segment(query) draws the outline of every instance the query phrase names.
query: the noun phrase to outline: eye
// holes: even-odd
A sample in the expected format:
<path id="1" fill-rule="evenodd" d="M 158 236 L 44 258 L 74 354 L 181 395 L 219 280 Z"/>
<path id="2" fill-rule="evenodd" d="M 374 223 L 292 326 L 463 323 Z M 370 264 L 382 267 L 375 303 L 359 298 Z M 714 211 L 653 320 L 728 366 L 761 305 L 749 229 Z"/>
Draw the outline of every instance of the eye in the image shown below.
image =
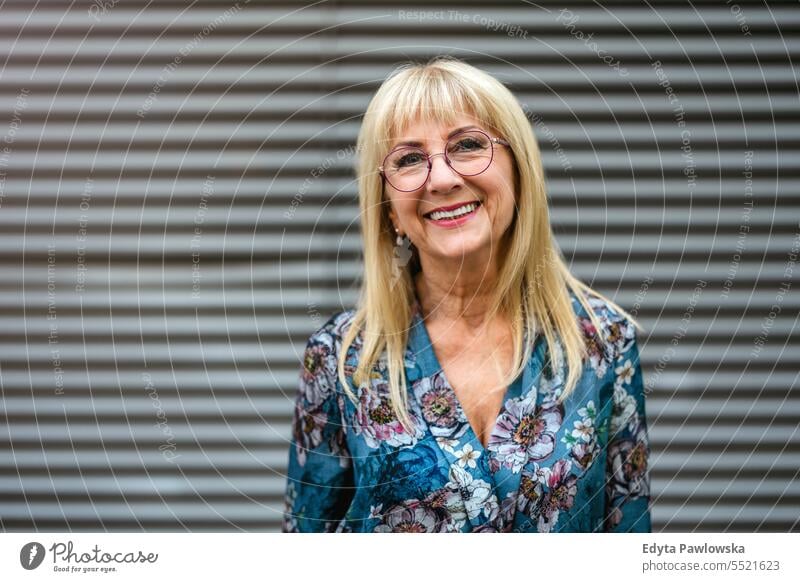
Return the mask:
<path id="1" fill-rule="evenodd" d="M 411 152 L 399 156 L 395 159 L 392 160 L 393 165 L 396 169 L 411 167 L 423 163 L 424 157 L 418 152 Z"/>
<path id="2" fill-rule="evenodd" d="M 460 152 L 481 151 L 487 147 L 485 140 L 472 136 L 465 136 L 450 144 L 450 152 Z"/>

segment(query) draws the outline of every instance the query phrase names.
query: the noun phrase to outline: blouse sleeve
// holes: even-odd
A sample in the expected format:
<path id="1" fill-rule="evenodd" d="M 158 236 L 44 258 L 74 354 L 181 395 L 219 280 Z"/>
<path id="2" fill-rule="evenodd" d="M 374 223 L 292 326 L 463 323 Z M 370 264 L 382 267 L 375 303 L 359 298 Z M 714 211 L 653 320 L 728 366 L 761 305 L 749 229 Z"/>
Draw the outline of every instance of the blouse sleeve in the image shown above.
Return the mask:
<path id="1" fill-rule="evenodd" d="M 619 348 L 613 366 L 612 378 L 614 383 L 613 408 L 609 432 L 608 450 L 606 470 L 606 505 L 604 530 L 610 532 L 642 532 L 647 533 L 651 532 L 649 473 L 648 461 L 650 452 L 645 409 L 645 394 L 636 331 L 632 324 L 623 321 L 619 335 L 622 339 L 618 342 Z"/>
<path id="2" fill-rule="evenodd" d="M 342 410 L 343 402 L 336 388 L 336 359 L 331 334 L 316 332 L 309 340 L 305 349 L 294 409 L 282 528 L 282 532 L 327 532 L 335 530 L 344 516 L 353 494 L 353 468 L 346 444 Z"/>

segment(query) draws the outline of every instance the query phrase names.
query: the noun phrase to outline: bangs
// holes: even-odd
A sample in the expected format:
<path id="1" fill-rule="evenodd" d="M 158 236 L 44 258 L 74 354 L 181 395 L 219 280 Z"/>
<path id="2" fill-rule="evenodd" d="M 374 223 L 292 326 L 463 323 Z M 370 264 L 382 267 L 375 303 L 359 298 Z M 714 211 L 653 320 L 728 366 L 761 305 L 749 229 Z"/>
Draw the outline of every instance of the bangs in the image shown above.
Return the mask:
<path id="1" fill-rule="evenodd" d="M 401 135 L 405 128 L 418 120 L 431 121 L 451 126 L 460 115 L 468 115 L 474 118 L 485 127 L 494 129 L 494 116 L 489 108 L 493 102 L 490 95 L 484 93 L 481 87 L 469 85 L 463 77 L 446 70 L 431 68 L 429 69 L 409 69 L 397 75 L 387 106 L 378 120 L 378 127 L 385 128 L 381 141 L 384 150 L 388 150 L 390 143 Z"/>

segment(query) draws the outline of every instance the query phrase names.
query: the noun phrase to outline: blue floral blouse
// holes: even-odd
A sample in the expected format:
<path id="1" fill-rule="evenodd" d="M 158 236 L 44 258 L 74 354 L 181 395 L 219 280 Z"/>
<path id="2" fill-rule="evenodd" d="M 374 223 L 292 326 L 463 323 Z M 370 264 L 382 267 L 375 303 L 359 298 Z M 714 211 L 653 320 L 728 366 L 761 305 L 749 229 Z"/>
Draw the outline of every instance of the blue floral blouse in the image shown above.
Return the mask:
<path id="1" fill-rule="evenodd" d="M 609 339 L 604 345 L 595 338 L 595 327 L 574 295 L 572 304 L 591 353 L 575 391 L 562 403 L 556 402 L 564 387 L 564 367 L 552 369 L 543 334 L 537 337 L 533 354 L 522 374 L 509 387 L 486 448 L 480 443 L 437 360 L 417 303 L 404 360 L 414 432 L 405 431 L 394 415 L 388 400 L 388 376 L 384 355 L 374 367 L 370 386 L 358 386 L 358 407 L 346 397 L 336 375 L 337 356 L 343 336 L 354 314 L 352 310 L 333 315 L 308 341 L 295 405 L 282 530 L 286 532 L 649 532 L 651 528 L 648 464 L 649 448 L 645 416 L 643 384 L 635 328 L 604 301 L 588 297 Z M 360 346 L 359 337 L 348 352 L 346 376 L 351 384 Z"/>

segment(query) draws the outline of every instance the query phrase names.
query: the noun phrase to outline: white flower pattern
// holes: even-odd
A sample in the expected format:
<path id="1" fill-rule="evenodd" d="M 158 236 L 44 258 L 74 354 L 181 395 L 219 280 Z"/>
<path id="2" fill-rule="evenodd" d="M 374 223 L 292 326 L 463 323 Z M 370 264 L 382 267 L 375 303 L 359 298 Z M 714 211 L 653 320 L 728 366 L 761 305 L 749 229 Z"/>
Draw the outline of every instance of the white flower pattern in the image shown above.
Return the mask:
<path id="1" fill-rule="evenodd" d="M 453 455 L 457 457 L 459 466 L 463 467 L 467 466 L 471 468 L 476 468 L 476 461 L 481 455 L 480 451 L 473 449 L 472 445 L 467 443 L 460 451 L 455 451 Z"/>
<path id="2" fill-rule="evenodd" d="M 496 457 L 500 464 L 511 469 L 513 473 L 518 473 L 522 467 L 529 459 L 538 460 L 545 459 L 553 453 L 555 446 L 555 434 L 561 426 L 562 414 L 559 405 L 536 411 L 535 394 L 530 394 L 522 398 L 511 399 L 506 402 L 488 443 L 488 448 Z"/>
<path id="3" fill-rule="evenodd" d="M 476 479 L 468 472 L 455 464 L 450 466 L 450 482 L 453 489 L 460 492 L 466 508 L 469 519 L 476 519 L 482 512 L 490 520 L 496 516 L 499 506 L 490 484 L 484 480 Z"/>
<path id="4" fill-rule="evenodd" d="M 589 401 L 586 405 L 577 411 L 580 419 L 573 421 L 573 430 L 565 433 L 561 441 L 566 444 L 574 461 L 584 470 L 588 470 L 592 464 L 597 454 L 597 448 L 598 444 L 596 427 L 597 411 L 593 401 Z"/>

